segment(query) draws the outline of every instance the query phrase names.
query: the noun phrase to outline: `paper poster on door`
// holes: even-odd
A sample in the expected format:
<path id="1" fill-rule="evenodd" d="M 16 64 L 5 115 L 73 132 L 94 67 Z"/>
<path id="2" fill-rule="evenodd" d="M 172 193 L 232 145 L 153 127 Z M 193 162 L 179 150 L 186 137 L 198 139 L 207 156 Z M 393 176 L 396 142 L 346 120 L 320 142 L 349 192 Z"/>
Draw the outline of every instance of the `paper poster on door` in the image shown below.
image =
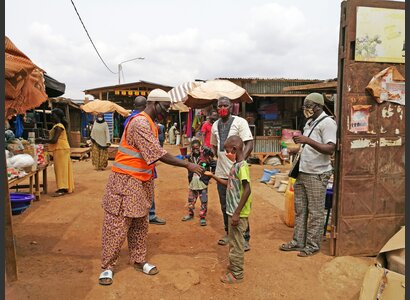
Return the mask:
<path id="1" fill-rule="evenodd" d="M 371 107 L 371 105 L 354 105 L 351 110 L 351 114 L 350 131 L 353 132 L 367 132 L 369 127 L 369 111 Z"/>
<path id="2" fill-rule="evenodd" d="M 357 9 L 356 30 L 355 61 L 405 63 L 405 9 L 391 9 L 372 7 L 359 7 Z"/>

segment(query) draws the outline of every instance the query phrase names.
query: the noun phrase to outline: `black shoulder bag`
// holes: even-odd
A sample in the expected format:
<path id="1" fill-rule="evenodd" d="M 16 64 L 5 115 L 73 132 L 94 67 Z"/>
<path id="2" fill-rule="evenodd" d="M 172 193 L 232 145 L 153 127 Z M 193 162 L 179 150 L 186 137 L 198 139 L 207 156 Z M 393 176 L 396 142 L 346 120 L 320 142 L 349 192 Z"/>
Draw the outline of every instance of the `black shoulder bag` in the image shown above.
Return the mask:
<path id="1" fill-rule="evenodd" d="M 302 150 L 300 150 L 296 155 L 291 168 L 288 174 L 288 176 L 295 179 L 298 177 L 299 171 L 300 158 Z M 329 116 L 325 116 L 317 121 L 312 128 L 308 136 L 306 137 L 310 137 L 315 127 L 324 119 L 328 117 Z M 306 145 L 304 144 L 302 144 L 301 148 L 304 149 L 302 148 Z"/>

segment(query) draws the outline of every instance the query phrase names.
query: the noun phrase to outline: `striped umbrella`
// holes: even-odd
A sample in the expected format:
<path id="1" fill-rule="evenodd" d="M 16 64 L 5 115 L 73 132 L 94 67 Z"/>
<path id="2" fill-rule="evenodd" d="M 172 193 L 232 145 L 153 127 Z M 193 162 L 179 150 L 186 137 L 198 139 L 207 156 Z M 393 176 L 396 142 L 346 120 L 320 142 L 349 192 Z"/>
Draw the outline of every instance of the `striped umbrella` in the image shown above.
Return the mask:
<path id="1" fill-rule="evenodd" d="M 187 107 L 184 103 L 188 96 L 188 93 L 193 89 L 199 86 L 202 82 L 198 82 L 188 81 L 190 82 L 185 82 L 175 87 L 168 92 L 171 98 L 172 103 L 171 104 L 171 109 L 176 110 L 178 110 L 182 112 L 187 112 L 189 111 L 189 107 Z"/>

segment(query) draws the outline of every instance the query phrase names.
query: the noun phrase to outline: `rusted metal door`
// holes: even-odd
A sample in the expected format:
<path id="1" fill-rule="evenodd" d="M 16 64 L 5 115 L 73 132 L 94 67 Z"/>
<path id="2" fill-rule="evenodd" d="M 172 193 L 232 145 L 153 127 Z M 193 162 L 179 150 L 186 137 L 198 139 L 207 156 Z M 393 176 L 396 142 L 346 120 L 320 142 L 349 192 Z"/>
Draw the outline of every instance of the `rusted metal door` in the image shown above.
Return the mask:
<path id="1" fill-rule="evenodd" d="M 336 167 L 333 206 L 333 212 L 331 250 L 333 255 L 361 255 L 365 256 L 376 255 L 389 238 L 394 235 L 405 222 L 404 216 L 405 210 L 405 171 L 404 167 L 405 149 L 405 106 L 386 101 L 380 105 L 365 89 L 372 77 L 389 66 L 395 66 L 400 73 L 405 76 L 405 64 L 393 63 L 365 62 L 355 61 L 356 17 L 358 7 L 374 7 L 405 10 L 405 2 L 362 0 L 348 0 L 341 3 L 341 21 L 339 45 L 338 98 L 337 108 L 338 134 L 338 149 L 336 153 Z M 351 127 L 351 112 L 355 105 L 369 105 L 368 131 L 356 132 Z"/>

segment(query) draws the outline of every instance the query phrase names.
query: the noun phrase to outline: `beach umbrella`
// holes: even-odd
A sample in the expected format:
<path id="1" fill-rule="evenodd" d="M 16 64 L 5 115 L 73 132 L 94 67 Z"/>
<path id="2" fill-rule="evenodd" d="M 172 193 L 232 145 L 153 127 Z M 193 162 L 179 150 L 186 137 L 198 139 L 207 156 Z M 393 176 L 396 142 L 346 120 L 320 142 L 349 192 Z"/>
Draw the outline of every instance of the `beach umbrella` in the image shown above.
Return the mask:
<path id="1" fill-rule="evenodd" d="M 101 113 L 114 112 L 114 111 L 125 117 L 129 116 L 130 114 L 128 111 L 119 105 L 113 102 L 107 100 L 103 100 L 95 99 L 85 104 L 80 106 L 81 109 L 88 113 L 92 113 L 94 114 Z"/>
<path id="2" fill-rule="evenodd" d="M 184 104 L 184 102 L 187 98 L 189 92 L 193 89 L 199 86 L 203 82 L 193 81 L 189 81 L 181 84 L 175 87 L 168 92 L 171 98 L 171 109 L 173 110 L 177 110 L 181 112 L 187 112 L 189 111 L 189 107 Z"/>
<path id="3" fill-rule="evenodd" d="M 194 88 L 188 92 L 187 97 L 184 104 L 192 108 L 204 108 L 216 102 L 219 97 L 225 96 L 229 98 L 234 102 L 239 102 L 251 103 L 253 102 L 252 98 L 245 89 L 228 80 L 209 80 L 204 83 Z"/>

